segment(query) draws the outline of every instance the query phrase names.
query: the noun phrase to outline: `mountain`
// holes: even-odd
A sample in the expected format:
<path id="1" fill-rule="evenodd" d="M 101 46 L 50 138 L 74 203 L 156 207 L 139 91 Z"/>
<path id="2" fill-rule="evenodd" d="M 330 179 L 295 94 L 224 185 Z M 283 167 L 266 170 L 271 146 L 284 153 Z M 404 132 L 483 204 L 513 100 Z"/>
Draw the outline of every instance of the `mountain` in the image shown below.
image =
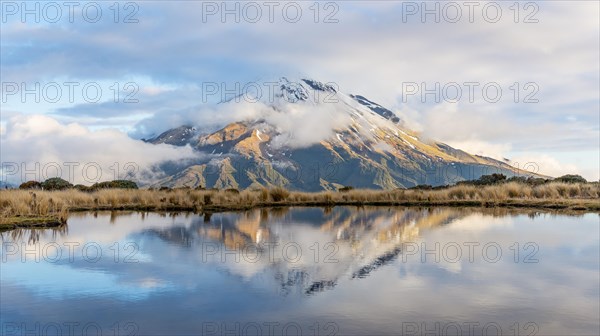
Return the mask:
<path id="1" fill-rule="evenodd" d="M 173 129 L 168 130 L 162 133 L 156 137 L 147 140 L 142 138 L 143 141 L 148 142 L 155 144 L 168 144 L 176 146 L 183 146 L 189 143 L 193 140 L 193 138 L 196 134 L 196 127 L 184 125 Z"/>
<path id="2" fill-rule="evenodd" d="M 166 131 L 159 136 L 145 141 L 156 144 L 163 143 L 179 146 L 189 145 L 198 151 L 200 159 L 191 163 L 169 163 L 161 168 L 169 175 L 152 186 L 176 187 L 241 188 L 277 185 L 292 189 L 308 191 L 335 190 L 342 186 L 383 189 L 404 188 L 424 184 L 435 186 L 455 183 L 459 181 L 476 179 L 485 174 L 500 173 L 510 176 L 525 174 L 504 162 L 477 155 L 473 155 L 440 142 L 426 139 L 406 127 L 404 121 L 390 110 L 361 95 L 349 95 L 338 91 L 334 86 L 309 79 L 302 79 L 294 82 L 282 77 L 270 97 L 238 97 L 220 103 L 223 107 L 257 111 L 242 119 L 230 123 L 213 132 L 197 134 L 195 126 L 183 126 Z"/>

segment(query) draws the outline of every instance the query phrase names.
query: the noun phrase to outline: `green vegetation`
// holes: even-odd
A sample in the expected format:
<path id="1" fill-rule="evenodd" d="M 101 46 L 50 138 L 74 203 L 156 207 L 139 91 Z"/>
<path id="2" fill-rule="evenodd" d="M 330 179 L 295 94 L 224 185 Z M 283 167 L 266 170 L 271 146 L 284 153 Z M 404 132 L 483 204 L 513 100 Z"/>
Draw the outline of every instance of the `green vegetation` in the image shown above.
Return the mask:
<path id="1" fill-rule="evenodd" d="M 579 175 L 574 175 L 568 174 L 557 178 L 554 181 L 569 183 L 587 183 L 587 180 L 583 178 L 583 177 Z"/>
<path id="2" fill-rule="evenodd" d="M 34 189 L 42 189 L 42 186 L 40 182 L 36 181 L 29 181 L 22 183 L 19 187 L 19 189 L 25 190 Z"/>
<path id="3" fill-rule="evenodd" d="M 514 182 L 535 186 L 556 182 L 571 183 L 588 183 L 586 179 L 579 175 L 565 175 L 552 179 L 548 179 L 533 177 L 514 176 L 509 178 L 503 174 L 493 174 L 489 175 L 482 175 L 479 179 L 475 180 L 463 181 L 456 183 L 456 185 L 469 185 L 482 186 L 497 185 Z M 452 187 L 449 185 L 434 187 L 427 185 L 419 185 L 409 189 L 432 190 L 446 189 Z"/>
<path id="4" fill-rule="evenodd" d="M 41 186 L 43 190 L 50 190 L 48 191 L 57 190 L 63 190 L 72 188 L 74 186 L 66 180 L 56 177 L 48 179 L 41 183 Z"/>
<path id="5" fill-rule="evenodd" d="M 20 185 L 18 189 L 25 190 L 49 190 L 47 191 L 74 189 L 85 192 L 91 192 L 103 189 L 139 189 L 135 182 L 127 180 L 115 180 L 96 183 L 91 186 L 87 186 L 80 184 L 74 185 L 63 179 L 56 177 L 48 179 L 43 182 L 33 181 L 28 181 Z"/>
<path id="6" fill-rule="evenodd" d="M 494 185 L 509 182 L 504 174 L 493 174 L 489 175 L 484 175 L 479 178 L 479 179 L 471 181 L 467 181 L 461 183 L 463 184 L 482 185 Z"/>
<path id="7" fill-rule="evenodd" d="M 55 216 L 49 216 L 27 217 L 15 216 L 13 217 L 0 217 L 0 231 L 16 229 L 16 228 L 57 227 L 57 226 L 64 225 L 67 221 L 62 221 Z"/>
<path id="8" fill-rule="evenodd" d="M 339 192 L 346 192 L 350 191 L 354 189 L 354 187 L 350 186 L 345 186 L 338 189 Z"/>
<path id="9" fill-rule="evenodd" d="M 108 189 L 138 189 L 138 187 L 136 183 L 132 181 L 126 180 L 112 180 L 114 181 L 109 181 L 96 183 L 91 186 L 91 190 Z"/>
<path id="10" fill-rule="evenodd" d="M 73 186 L 74 189 L 84 192 L 88 192 L 93 190 L 89 187 L 84 185 L 78 184 Z"/>

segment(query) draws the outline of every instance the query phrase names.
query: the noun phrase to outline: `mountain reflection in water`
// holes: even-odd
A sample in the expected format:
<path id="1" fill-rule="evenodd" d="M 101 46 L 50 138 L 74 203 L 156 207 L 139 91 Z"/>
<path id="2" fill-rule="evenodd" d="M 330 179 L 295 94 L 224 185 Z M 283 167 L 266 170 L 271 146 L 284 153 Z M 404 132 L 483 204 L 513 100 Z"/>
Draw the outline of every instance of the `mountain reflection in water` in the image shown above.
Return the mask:
<path id="1" fill-rule="evenodd" d="M 166 228 L 144 230 L 139 234 L 157 237 L 166 242 L 190 249 L 202 257 L 204 262 L 218 264 L 231 273 L 238 273 L 233 264 L 245 263 L 243 277 L 269 269 L 280 285 L 280 293 L 288 294 L 294 291 L 311 294 L 335 287 L 338 279 L 347 273 L 353 278 L 363 278 L 395 258 L 401 251 L 402 242 L 413 241 L 418 238 L 420 230 L 444 225 L 466 214 L 456 209 L 414 209 L 392 210 L 388 208 L 356 209 L 347 208 L 290 210 L 286 208 L 250 210 L 242 214 L 214 214 L 208 222 L 200 218 L 194 218 L 188 226 L 178 225 Z"/>
<path id="2" fill-rule="evenodd" d="M 533 210 L 444 208 L 358 207 L 257 209 L 244 212 L 204 214 L 180 213 L 106 212 L 72 213 L 66 226 L 52 229 L 21 229 L 2 232 L 1 312 L 0 323 L 3 327 L 63 324 L 78 321 L 98 323 L 104 334 L 114 334 L 113 327 L 118 322 L 121 334 L 127 334 L 123 327 L 133 322 L 139 334 L 198 334 L 206 327 L 233 328 L 240 325 L 279 323 L 278 335 L 286 324 L 297 323 L 303 334 L 328 333 L 324 326 L 330 326 L 340 334 L 401 334 L 417 326 L 421 331 L 457 325 L 497 323 L 505 334 L 529 334 L 535 325 L 538 335 L 599 334 L 599 235 L 598 214 L 541 212 Z M 502 249 L 497 261 L 492 255 L 482 259 L 481 249 L 486 243 Z M 462 258 L 439 254 L 447 246 L 463 247 Z M 473 260 L 468 257 L 466 247 L 478 243 Z M 471 334 L 484 334 L 482 327 Z"/>

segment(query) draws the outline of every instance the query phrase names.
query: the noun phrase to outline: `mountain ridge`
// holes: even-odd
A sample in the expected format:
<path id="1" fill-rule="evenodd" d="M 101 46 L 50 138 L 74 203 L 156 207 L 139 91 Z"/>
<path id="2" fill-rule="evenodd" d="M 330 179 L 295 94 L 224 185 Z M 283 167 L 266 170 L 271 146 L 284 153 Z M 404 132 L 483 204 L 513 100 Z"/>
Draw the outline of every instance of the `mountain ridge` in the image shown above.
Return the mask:
<path id="1" fill-rule="evenodd" d="M 271 98 L 259 100 L 251 107 L 261 111 L 255 117 L 231 122 L 213 132 L 198 135 L 194 126 L 186 125 L 168 130 L 157 137 L 145 141 L 156 144 L 163 143 L 179 146 L 189 145 L 204 156 L 196 162 L 181 165 L 171 164 L 166 171 L 167 176 L 152 186 L 238 188 L 279 186 L 304 191 L 335 190 L 343 186 L 382 189 L 406 188 L 422 184 L 441 185 L 476 179 L 485 174 L 502 173 L 508 176 L 532 174 L 512 167 L 504 162 L 483 156 L 473 155 L 440 142 L 421 139 L 419 134 L 407 128 L 403 120 L 390 110 L 364 96 L 356 94 L 345 95 L 332 85 L 305 78 L 294 83 L 283 77 Z M 229 100 L 219 104 L 240 104 L 239 101 Z"/>

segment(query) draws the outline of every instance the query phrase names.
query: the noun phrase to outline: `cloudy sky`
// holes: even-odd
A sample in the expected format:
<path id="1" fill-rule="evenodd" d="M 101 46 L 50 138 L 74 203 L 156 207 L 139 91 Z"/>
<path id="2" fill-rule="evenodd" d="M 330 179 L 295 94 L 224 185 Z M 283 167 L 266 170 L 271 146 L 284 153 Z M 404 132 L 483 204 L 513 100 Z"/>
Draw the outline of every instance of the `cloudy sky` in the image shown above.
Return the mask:
<path id="1" fill-rule="evenodd" d="M 26 2 L 1 2 L 1 162 L 11 162 L 96 162 L 108 171 L 113 163 L 134 160 L 144 167 L 165 159 L 184 159 L 194 155 L 189 150 L 147 145 L 137 140 L 193 120 L 208 125 L 217 120 L 228 121 L 213 105 L 232 91 L 242 92 L 246 83 L 268 81 L 285 75 L 293 78 L 308 77 L 337 85 L 341 91 L 365 96 L 393 110 L 414 129 L 429 137 L 477 154 L 510 159 L 523 165 L 534 161 L 543 174 L 578 173 L 596 181 L 599 177 L 600 120 L 599 5 L 597 1 L 479 2 L 336 1 L 330 2 L 249 2 L 156 1 L 112 2 Z M 216 94 L 207 94 L 209 85 L 221 87 Z M 311 127 L 308 119 L 298 127 Z"/>

